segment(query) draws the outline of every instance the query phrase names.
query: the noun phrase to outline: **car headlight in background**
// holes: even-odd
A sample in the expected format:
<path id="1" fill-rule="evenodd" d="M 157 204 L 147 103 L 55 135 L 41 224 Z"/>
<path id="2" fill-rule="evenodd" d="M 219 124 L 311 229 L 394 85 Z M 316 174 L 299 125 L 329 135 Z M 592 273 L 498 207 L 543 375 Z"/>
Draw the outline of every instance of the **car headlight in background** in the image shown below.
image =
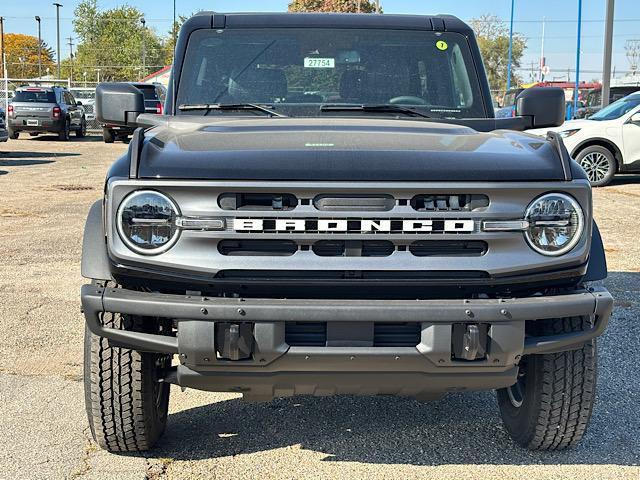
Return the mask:
<path id="1" fill-rule="evenodd" d="M 561 131 L 560 130 L 559 135 L 563 138 L 565 138 L 570 137 L 580 131 L 579 127 L 578 129 L 573 129 Z"/>
<path id="2" fill-rule="evenodd" d="M 175 203 L 165 195 L 151 190 L 143 190 L 132 193 L 123 200 L 119 207 L 117 215 L 117 227 L 119 235 L 125 244 L 134 251 L 144 254 L 159 254 L 169 249 L 178 238 L 179 230 L 176 224 L 176 220 L 179 215 L 179 211 Z"/>
<path id="3" fill-rule="evenodd" d="M 568 252 L 577 244 L 584 230 L 584 215 L 578 203 L 570 196 L 559 193 L 544 194 L 532 202 L 527 209 L 525 219 L 530 224 L 525 232 L 526 238 L 531 248 L 544 255 L 553 256 L 558 256 Z"/>

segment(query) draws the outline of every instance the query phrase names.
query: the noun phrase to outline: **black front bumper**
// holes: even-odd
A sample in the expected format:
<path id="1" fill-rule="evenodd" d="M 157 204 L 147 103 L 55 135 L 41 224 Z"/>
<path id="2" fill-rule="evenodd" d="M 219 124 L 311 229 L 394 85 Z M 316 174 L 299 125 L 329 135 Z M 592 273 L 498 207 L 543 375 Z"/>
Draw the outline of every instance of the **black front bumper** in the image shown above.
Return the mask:
<path id="1" fill-rule="evenodd" d="M 212 298 L 140 292 L 85 284 L 82 289 L 82 303 L 88 327 L 94 334 L 107 338 L 114 344 L 144 351 L 178 354 L 180 365 L 169 380 L 182 386 L 217 391 L 239 391 L 254 399 L 297 394 L 372 393 L 388 393 L 421 397 L 456 390 L 478 390 L 500 388 L 513 384 L 517 373 L 517 364 L 522 355 L 556 352 L 576 348 L 601 334 L 607 325 L 613 305 L 612 296 L 603 288 L 560 295 L 505 299 L 414 300 L 313 300 Z M 421 326 L 420 343 L 413 347 L 364 347 L 360 346 L 316 347 L 289 346 L 285 341 L 285 322 L 347 322 L 351 324 L 378 322 L 419 322 Z M 253 327 L 254 349 L 250 359 L 233 361 L 216 357 L 215 322 L 250 323 Z M 473 361 L 455 360 L 452 355 L 452 325 L 456 323 L 488 324 L 489 347 L 485 358 Z M 178 327 L 176 337 L 105 328 L 100 320 L 103 312 L 109 312 L 174 319 Z M 525 322 L 545 319 L 586 316 L 592 319 L 591 329 L 545 337 L 525 336 Z"/>

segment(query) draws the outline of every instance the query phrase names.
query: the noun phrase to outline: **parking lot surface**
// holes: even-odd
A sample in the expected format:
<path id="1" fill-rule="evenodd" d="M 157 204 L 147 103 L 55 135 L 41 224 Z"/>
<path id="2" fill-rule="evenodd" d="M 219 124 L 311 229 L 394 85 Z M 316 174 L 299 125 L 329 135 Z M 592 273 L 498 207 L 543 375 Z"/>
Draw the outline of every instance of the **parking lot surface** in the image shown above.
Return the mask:
<path id="1" fill-rule="evenodd" d="M 561 478 L 640 479 L 640 272 L 640 176 L 623 176 L 594 193 L 595 210 L 607 251 L 610 275 L 606 283 L 617 301 L 609 329 L 600 341 L 598 397 L 589 431 L 578 449 L 564 452 L 529 452 L 513 444 L 502 427 L 493 392 L 448 396 L 439 402 L 421 403 L 410 399 L 351 397 L 279 399 L 265 404 L 246 404 L 236 395 L 173 389 L 167 431 L 155 450 L 144 455 L 112 455 L 98 449 L 91 441 L 85 416 L 82 380 L 82 340 L 84 325 L 79 300 L 82 231 L 88 207 L 101 197 L 103 181 L 108 165 L 127 149 L 122 143 L 105 145 L 96 137 L 60 142 L 53 137 L 25 138 L 0 145 L 0 417 L 0 478 L 116 478 L 120 479 L 203 478 L 361 478 L 556 479 Z"/>

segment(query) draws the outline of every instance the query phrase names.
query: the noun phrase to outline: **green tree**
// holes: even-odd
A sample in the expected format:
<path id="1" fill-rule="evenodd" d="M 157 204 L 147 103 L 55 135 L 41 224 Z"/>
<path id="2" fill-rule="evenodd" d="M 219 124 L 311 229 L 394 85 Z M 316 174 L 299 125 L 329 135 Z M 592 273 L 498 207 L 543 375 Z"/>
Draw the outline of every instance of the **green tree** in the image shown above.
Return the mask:
<path id="1" fill-rule="evenodd" d="M 330 12 L 353 13 L 361 12 L 362 13 L 371 13 L 376 11 L 376 5 L 375 1 L 369 0 L 294 0 L 289 3 L 288 10 L 294 12 Z"/>
<path id="2" fill-rule="evenodd" d="M 184 23 L 191 16 L 186 16 L 180 15 L 177 20 L 173 23 L 173 27 L 167 33 L 167 35 L 162 42 L 162 57 L 164 65 L 170 65 L 173 63 L 174 47 L 174 38 L 177 40 L 180 29 Z"/>
<path id="3" fill-rule="evenodd" d="M 501 19 L 494 15 L 485 14 L 478 18 L 471 20 L 470 24 L 476 35 L 491 89 L 502 91 L 506 89 L 507 82 L 509 39 L 509 30 Z M 522 58 L 527 45 L 526 39 L 520 33 L 514 33 L 513 37 L 512 58 L 511 84 L 515 86 L 523 80 L 514 72 L 520 67 Z"/>
<path id="4" fill-rule="evenodd" d="M 143 13 L 136 8 L 126 5 L 107 10 L 99 10 L 96 0 L 83 0 L 74 11 L 74 27 L 78 40 L 77 51 L 73 62 L 75 71 L 80 72 L 87 71 L 91 76 L 96 75 L 96 69 L 100 69 L 100 78 L 106 80 L 136 80 L 164 66 L 164 53 L 161 40 L 152 28 L 142 26 Z M 145 60 L 146 68 L 143 68 L 143 56 Z"/>
<path id="5" fill-rule="evenodd" d="M 23 34 L 11 33 L 5 34 L 5 49 L 8 77 L 13 78 L 34 78 L 38 76 L 38 38 L 33 36 Z M 42 75 L 45 75 L 47 67 L 53 70 L 54 60 L 54 55 L 53 51 L 45 42 L 41 42 Z"/>

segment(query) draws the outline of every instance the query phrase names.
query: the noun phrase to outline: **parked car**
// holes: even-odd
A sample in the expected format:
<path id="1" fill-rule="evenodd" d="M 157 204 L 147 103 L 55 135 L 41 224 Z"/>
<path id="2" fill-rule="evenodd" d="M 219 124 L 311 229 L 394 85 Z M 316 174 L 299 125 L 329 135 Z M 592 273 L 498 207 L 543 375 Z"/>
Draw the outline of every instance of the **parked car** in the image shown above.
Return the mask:
<path id="1" fill-rule="evenodd" d="M 587 118 L 597 112 L 601 109 L 602 91 L 601 87 L 596 89 L 593 89 L 587 92 L 584 106 L 578 109 L 574 118 L 577 119 Z M 610 88 L 609 103 L 612 103 L 632 93 L 640 91 L 640 86 L 615 86 Z"/>
<path id="2" fill-rule="evenodd" d="M 81 102 L 76 101 L 72 94 L 64 87 L 35 87 L 29 86 L 16 89 L 15 94 L 8 106 L 8 126 L 10 138 L 17 139 L 22 131 L 34 136 L 43 133 L 57 133 L 60 140 L 69 140 L 70 131 L 74 131 L 77 137 L 84 137 L 86 133 L 86 123 L 85 112 Z"/>
<path id="3" fill-rule="evenodd" d="M 81 101 L 82 105 L 85 110 L 86 121 L 89 123 L 95 119 L 94 107 L 95 105 L 95 88 L 91 87 L 74 87 L 69 89 L 69 90 L 77 101 Z"/>
<path id="4" fill-rule="evenodd" d="M 495 111 L 495 118 L 507 118 L 514 117 L 516 114 L 515 110 L 516 100 L 519 94 L 526 90 L 523 88 L 512 88 L 505 93 L 502 100 L 501 104 L 502 106 Z"/>
<path id="5" fill-rule="evenodd" d="M 6 125 L 6 118 L 5 111 L 3 107 L 0 107 L 0 142 L 6 142 L 8 139 L 9 134 Z"/>
<path id="6" fill-rule="evenodd" d="M 640 91 L 627 96 L 613 103 L 586 119 L 567 121 L 560 128 L 531 130 L 528 132 L 544 136 L 549 131 L 557 131 L 564 138 L 564 142 L 571 155 L 583 168 L 587 174 L 592 185 L 598 187 L 604 186 L 610 183 L 616 173 L 640 173 Z"/>
<path id="7" fill-rule="evenodd" d="M 146 113 L 158 114 L 162 114 L 166 97 L 166 89 L 163 85 L 155 83 L 139 83 L 131 82 L 130 84 L 136 87 L 143 93 Z M 109 124 L 103 125 L 103 139 L 105 143 L 112 143 L 117 139 L 124 141 L 133 133 L 134 129 L 119 125 Z"/>
<path id="8" fill-rule="evenodd" d="M 113 452 L 149 450 L 167 427 L 170 386 L 241 393 L 249 402 L 293 395 L 390 394 L 435 399 L 449 392 L 495 389 L 506 432 L 519 444 L 532 449 L 555 450 L 575 446 L 586 431 L 595 397 L 597 355 L 596 340 L 607 324 L 614 301 L 605 288 L 591 284 L 606 277 L 605 253 L 593 218 L 591 189 L 584 171 L 570 159 L 557 134 L 545 140 L 520 132 L 526 128 L 560 126 L 564 120 L 564 90 L 532 87 L 518 96 L 518 117 L 494 119 L 488 83 L 473 30 L 454 16 L 275 13 L 228 14 L 201 12 L 181 25 L 172 77 L 178 91 L 168 93 L 166 115 L 148 115 L 143 92 L 129 83 L 108 83 L 97 86 L 96 112 L 102 123 L 136 129 L 128 150 L 109 168 L 103 195 L 89 210 L 83 243 L 81 300 L 86 321 L 84 377 L 86 409 L 91 433 L 100 446 Z M 462 440 L 475 412 L 465 412 L 464 428 L 451 427 Z M 317 91 L 338 92 L 330 104 Z"/>

